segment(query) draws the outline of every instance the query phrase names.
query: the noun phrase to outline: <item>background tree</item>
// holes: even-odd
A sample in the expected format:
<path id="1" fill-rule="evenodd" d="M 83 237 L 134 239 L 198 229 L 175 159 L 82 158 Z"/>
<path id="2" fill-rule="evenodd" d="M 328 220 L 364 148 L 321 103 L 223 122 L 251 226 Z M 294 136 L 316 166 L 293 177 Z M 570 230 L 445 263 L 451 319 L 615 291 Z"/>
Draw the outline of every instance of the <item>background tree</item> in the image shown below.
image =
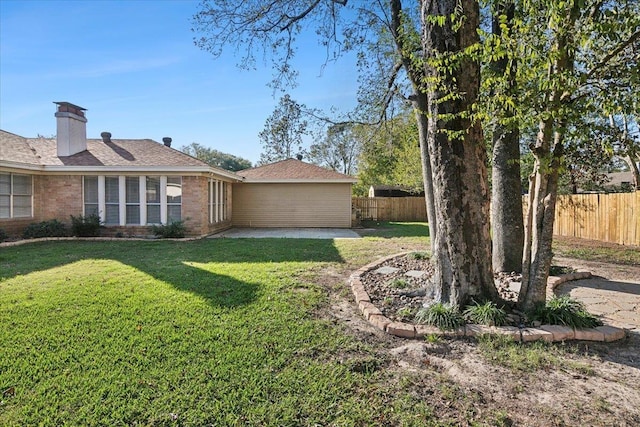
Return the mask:
<path id="1" fill-rule="evenodd" d="M 215 2 L 204 1 L 195 19 L 195 26 L 202 36 L 196 44 L 218 56 L 226 46 L 245 48 L 240 65 L 251 66 L 257 53 L 269 56 L 273 62 L 277 80 L 281 82 L 294 74 L 290 61 L 295 52 L 294 44 L 301 31 L 314 29 L 329 53 L 339 55 L 344 48 L 359 49 L 360 58 L 370 55 L 368 42 L 385 36 L 394 43 L 393 59 L 394 65 L 388 78 L 388 100 L 396 90 L 396 82 L 404 78 L 410 83 L 411 93 L 405 94 L 413 107 L 417 120 L 433 248 L 434 278 L 434 292 L 437 300 L 462 305 L 472 298 L 495 298 L 497 294 L 491 269 L 487 162 L 481 126 L 474 113 L 480 85 L 479 62 L 472 56 L 478 48 L 479 8 L 475 0 L 441 0 L 437 2 L 391 0 L 387 2 L 362 2 L 353 6 L 344 0 L 288 1 L 281 0 L 246 2 L 219 0 Z M 377 48 L 371 55 L 387 53 Z M 385 108 L 390 103 L 383 101 L 378 104 Z"/>
<path id="2" fill-rule="evenodd" d="M 358 182 L 354 188 L 354 192 L 359 195 L 367 196 L 369 187 L 373 185 L 394 185 L 399 186 L 410 192 L 418 194 L 424 191 L 424 186 L 422 178 L 421 162 L 416 119 L 410 110 L 390 120 L 378 128 L 367 126 L 357 127 L 363 140 L 358 173 Z"/>
<path id="3" fill-rule="evenodd" d="M 354 125 L 347 123 L 335 124 L 329 127 L 323 140 L 310 146 L 309 157 L 312 162 L 321 166 L 327 167 L 335 171 L 349 175 L 354 175 L 357 170 L 358 163 L 361 147 L 361 142 L 354 133 L 353 129 Z"/>
<path id="4" fill-rule="evenodd" d="M 568 130 L 579 128 L 579 122 L 593 111 L 606 111 L 611 107 L 612 87 L 631 82 L 626 78 L 629 71 L 627 63 L 619 64 L 620 58 L 626 57 L 629 51 L 638 52 L 640 36 L 640 4 L 636 1 L 602 1 L 598 0 L 555 2 L 541 1 L 522 2 L 521 16 L 522 24 L 519 30 L 518 54 L 525 62 L 518 70 L 518 84 L 525 88 L 520 93 L 520 103 L 528 108 L 527 115 L 536 118 L 538 132 L 530 147 L 534 160 L 533 171 L 529 181 L 528 211 L 525 223 L 525 237 L 522 286 L 519 296 L 519 303 L 523 309 L 530 309 L 546 299 L 546 283 L 552 256 L 551 248 L 554 216 L 560 176 L 568 146 L 567 141 Z M 620 75 L 620 69 L 628 70 Z"/>
<path id="5" fill-rule="evenodd" d="M 197 143 L 193 143 L 189 145 L 181 147 L 180 151 L 203 161 L 212 166 L 231 171 L 237 171 L 253 167 L 250 161 L 246 159 L 219 151 L 211 148 L 205 147 Z"/>
<path id="6" fill-rule="evenodd" d="M 516 79 L 517 59 L 513 54 L 513 45 L 518 42 L 513 36 L 513 31 L 515 16 L 515 0 L 497 0 L 491 6 L 491 34 L 485 42 L 488 53 L 488 64 L 485 68 L 483 86 L 485 90 L 484 107 L 488 112 L 485 128 L 490 130 L 492 144 L 491 165 L 491 220 L 493 245 L 492 250 L 492 264 L 494 272 L 520 272 L 522 268 L 522 258 L 524 239 L 523 212 L 520 181 L 520 134 L 515 105 L 517 101 L 517 84 Z"/>
<path id="7" fill-rule="evenodd" d="M 308 121 L 303 118 L 302 110 L 304 106 L 299 104 L 287 94 L 280 98 L 278 104 L 272 113 L 266 120 L 264 129 L 259 134 L 263 149 L 259 161 L 261 165 L 277 161 L 291 158 L 304 153 L 303 146 L 303 136 L 307 134 Z"/>

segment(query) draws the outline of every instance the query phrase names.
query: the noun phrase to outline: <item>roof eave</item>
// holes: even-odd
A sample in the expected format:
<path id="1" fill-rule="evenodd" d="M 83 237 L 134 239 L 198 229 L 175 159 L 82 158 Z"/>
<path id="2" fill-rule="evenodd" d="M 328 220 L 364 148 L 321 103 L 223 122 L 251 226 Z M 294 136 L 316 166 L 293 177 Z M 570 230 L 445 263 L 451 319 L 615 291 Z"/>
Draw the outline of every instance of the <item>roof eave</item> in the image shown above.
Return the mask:
<path id="1" fill-rule="evenodd" d="M 42 171 L 44 166 L 35 164 L 19 162 L 4 160 L 0 160 L 0 167 L 4 167 L 14 169 L 20 169 L 34 171 Z"/>
<path id="2" fill-rule="evenodd" d="M 246 183 L 340 183 L 344 184 L 348 183 L 350 184 L 354 184 L 358 181 L 355 179 L 269 179 L 245 178 L 244 181 Z"/>
<path id="3" fill-rule="evenodd" d="M 196 166 L 78 166 L 56 165 L 38 165 L 1 160 L 0 167 L 30 171 L 49 172 L 56 173 L 65 172 L 77 174 L 82 173 L 134 173 L 148 172 L 160 174 L 163 173 L 199 173 L 215 175 L 237 181 L 242 181 L 242 177 L 230 171 L 210 167 Z"/>

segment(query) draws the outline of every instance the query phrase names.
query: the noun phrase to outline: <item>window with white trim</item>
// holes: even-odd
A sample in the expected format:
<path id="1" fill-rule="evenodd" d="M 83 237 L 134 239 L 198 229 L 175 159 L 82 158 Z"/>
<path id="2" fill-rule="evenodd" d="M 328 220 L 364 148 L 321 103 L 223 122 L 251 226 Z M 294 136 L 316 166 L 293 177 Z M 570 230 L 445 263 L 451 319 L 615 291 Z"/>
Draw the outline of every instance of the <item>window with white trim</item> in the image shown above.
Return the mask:
<path id="1" fill-rule="evenodd" d="M 182 187 L 182 177 L 152 176 L 83 176 L 83 195 L 84 215 L 98 214 L 103 222 L 107 225 L 133 225 L 164 224 L 181 219 Z"/>
<path id="2" fill-rule="evenodd" d="M 119 176 L 105 176 L 105 214 L 104 223 L 107 225 L 120 225 L 120 201 Z"/>
<path id="3" fill-rule="evenodd" d="M 134 176 L 126 176 L 125 181 L 126 218 L 125 221 L 126 225 L 141 225 L 140 200 L 140 177 Z"/>
<path id="4" fill-rule="evenodd" d="M 0 175 L 0 218 L 27 218 L 33 216 L 32 208 L 33 204 L 33 181 L 31 175 L 25 175 L 5 173 Z"/>
<path id="5" fill-rule="evenodd" d="M 227 191 L 228 183 L 219 180 L 211 179 L 210 178 L 209 183 L 208 199 L 209 205 L 209 223 L 219 223 L 227 220 L 227 205 L 226 201 L 227 197 Z"/>
<path id="6" fill-rule="evenodd" d="M 146 224 L 161 224 L 161 195 L 160 176 L 146 176 L 146 201 L 147 213 Z"/>
<path id="7" fill-rule="evenodd" d="M 84 216 L 95 215 L 99 214 L 98 176 L 85 176 L 83 180 L 84 211 Z"/>
<path id="8" fill-rule="evenodd" d="M 182 189 L 182 182 L 181 177 L 167 177 L 166 192 L 167 214 L 167 222 L 170 223 L 181 220 L 181 211 Z"/>

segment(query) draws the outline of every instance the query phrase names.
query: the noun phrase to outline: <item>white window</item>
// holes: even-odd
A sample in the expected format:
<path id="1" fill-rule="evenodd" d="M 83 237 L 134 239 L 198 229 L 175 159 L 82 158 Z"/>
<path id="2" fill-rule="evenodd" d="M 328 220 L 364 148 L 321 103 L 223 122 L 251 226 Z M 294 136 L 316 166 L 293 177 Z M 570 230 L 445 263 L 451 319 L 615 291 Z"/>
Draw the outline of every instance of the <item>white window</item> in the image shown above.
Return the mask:
<path id="1" fill-rule="evenodd" d="M 147 217 L 146 224 L 161 224 L 161 195 L 160 176 L 146 176 L 146 197 Z"/>
<path id="2" fill-rule="evenodd" d="M 85 176 L 83 182 L 84 210 L 84 215 L 86 216 L 99 214 L 99 208 L 98 185 L 98 176 Z"/>
<path id="3" fill-rule="evenodd" d="M 209 223 L 217 223 L 225 221 L 227 218 L 227 205 L 226 201 L 227 197 L 227 188 L 228 184 L 226 182 L 213 179 L 209 179 L 209 186 L 208 198 L 209 204 Z"/>
<path id="4" fill-rule="evenodd" d="M 115 176 L 107 176 L 105 179 L 105 214 L 104 223 L 107 225 L 120 225 L 120 200 L 119 177 Z"/>
<path id="5" fill-rule="evenodd" d="M 141 225 L 140 204 L 140 178 L 136 176 L 131 177 L 127 176 L 125 180 L 126 206 L 126 225 Z"/>
<path id="6" fill-rule="evenodd" d="M 32 217 L 33 193 L 32 189 L 33 187 L 32 177 L 30 175 L 8 174 L 0 174 L 0 218 L 21 218 Z"/>
<path id="7" fill-rule="evenodd" d="M 103 222 L 107 225 L 132 225 L 163 224 L 181 219 L 182 188 L 181 177 L 151 176 L 85 176 L 83 181 L 84 215 L 98 214 Z"/>
<path id="8" fill-rule="evenodd" d="M 167 214 L 167 222 L 169 223 L 181 220 L 182 187 L 181 181 L 182 183 L 181 177 L 167 177 L 166 192 Z"/>

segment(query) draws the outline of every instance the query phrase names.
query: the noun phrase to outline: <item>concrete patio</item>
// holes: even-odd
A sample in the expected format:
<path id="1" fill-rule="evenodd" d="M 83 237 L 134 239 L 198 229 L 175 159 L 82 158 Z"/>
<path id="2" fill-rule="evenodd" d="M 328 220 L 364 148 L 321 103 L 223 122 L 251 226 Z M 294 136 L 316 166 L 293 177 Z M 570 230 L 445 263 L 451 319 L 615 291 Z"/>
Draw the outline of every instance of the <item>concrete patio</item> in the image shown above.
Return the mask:
<path id="1" fill-rule="evenodd" d="M 279 238 L 302 239 L 325 239 L 348 238 L 359 238 L 362 236 L 350 229 L 322 228 L 233 228 L 211 236 L 211 238 Z"/>

